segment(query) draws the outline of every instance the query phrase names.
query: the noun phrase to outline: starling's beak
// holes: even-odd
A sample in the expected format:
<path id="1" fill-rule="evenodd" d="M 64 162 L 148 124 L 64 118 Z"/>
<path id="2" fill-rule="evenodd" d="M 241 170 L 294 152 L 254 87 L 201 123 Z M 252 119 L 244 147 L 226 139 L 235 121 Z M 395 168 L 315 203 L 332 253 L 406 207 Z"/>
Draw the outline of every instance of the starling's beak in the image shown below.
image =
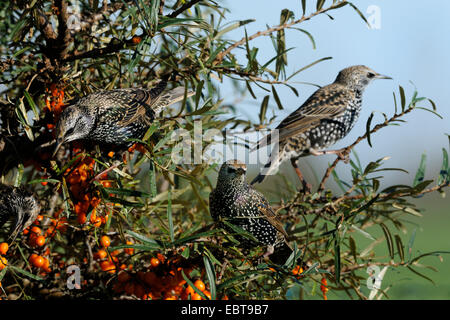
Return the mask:
<path id="1" fill-rule="evenodd" d="M 388 76 L 380 74 L 378 74 L 374 77 L 377 79 L 388 79 L 392 80 L 392 78 Z"/>
<path id="2" fill-rule="evenodd" d="M 64 142 L 65 141 L 61 138 L 57 138 L 56 145 L 55 149 L 52 155 L 52 159 L 55 156 L 59 149 L 62 145 Z"/>

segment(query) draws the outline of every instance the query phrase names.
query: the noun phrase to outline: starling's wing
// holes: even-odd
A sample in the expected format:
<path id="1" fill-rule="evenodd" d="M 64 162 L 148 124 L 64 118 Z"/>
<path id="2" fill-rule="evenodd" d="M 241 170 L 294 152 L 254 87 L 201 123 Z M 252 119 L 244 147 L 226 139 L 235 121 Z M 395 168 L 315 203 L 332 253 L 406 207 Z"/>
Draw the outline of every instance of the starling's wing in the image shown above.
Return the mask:
<path id="1" fill-rule="evenodd" d="M 111 101 L 112 103 L 119 104 L 117 111 L 120 116 L 118 116 L 118 125 L 124 127 L 138 120 L 148 121 L 154 118 L 155 114 L 152 108 L 152 104 L 154 99 L 150 91 L 142 89 L 136 88 L 137 89 L 126 89 L 112 90 L 117 92 L 114 97 L 115 101 Z"/>
<path id="2" fill-rule="evenodd" d="M 262 194 L 255 190 L 256 189 L 250 188 L 251 196 L 258 198 L 257 205 L 259 211 L 269 222 L 272 225 L 280 232 L 286 237 L 288 237 L 288 236 L 281 222 L 274 211 L 273 210 L 269 203 Z"/>
<path id="3" fill-rule="evenodd" d="M 345 112 L 348 101 L 353 100 L 352 92 L 337 84 L 332 84 L 318 90 L 300 107 L 286 118 L 278 125 L 277 129 L 279 129 L 279 141 L 281 142 L 286 140 L 291 137 L 312 129 L 320 125 L 321 121 L 327 119 L 332 119 L 341 115 Z"/>
<path id="4" fill-rule="evenodd" d="M 313 95 L 309 97 L 305 103 L 292 113 L 279 124 L 276 129 L 278 129 L 278 140 L 280 144 L 292 137 L 314 128 L 320 124 L 321 120 L 327 119 L 331 119 L 337 116 L 342 115 L 345 111 L 347 102 L 353 98 L 352 93 L 341 85 L 332 83 L 334 84 L 323 87 L 316 91 Z M 267 136 L 259 141 L 254 149 L 258 149 L 271 144 L 271 137 Z"/>
<path id="5" fill-rule="evenodd" d="M 164 87 L 159 85 L 150 90 L 138 89 L 122 89 L 123 94 L 119 94 L 117 98 L 127 107 L 123 109 L 123 117 L 118 121 L 118 125 L 125 126 L 137 120 L 142 119 L 148 123 L 155 118 L 156 113 L 157 114 L 165 107 L 182 100 L 184 98 L 185 88 L 183 87 L 178 87 L 174 89 L 164 91 Z M 194 94 L 194 92 L 187 92 L 188 97 Z"/>

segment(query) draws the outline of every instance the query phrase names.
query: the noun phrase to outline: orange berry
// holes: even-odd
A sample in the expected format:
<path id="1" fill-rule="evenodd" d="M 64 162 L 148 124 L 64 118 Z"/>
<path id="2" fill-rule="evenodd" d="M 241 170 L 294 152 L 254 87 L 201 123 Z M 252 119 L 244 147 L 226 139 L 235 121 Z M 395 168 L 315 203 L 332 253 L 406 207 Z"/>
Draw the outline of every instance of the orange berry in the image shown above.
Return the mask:
<path id="1" fill-rule="evenodd" d="M 204 282 L 199 279 L 194 282 L 194 286 L 198 288 L 199 290 L 203 292 L 206 288 L 205 284 L 204 283 Z"/>
<path id="2" fill-rule="evenodd" d="M 195 293 L 191 295 L 191 300 L 202 300 L 202 298 L 199 294 L 195 292 Z"/>
<path id="3" fill-rule="evenodd" d="M 160 260 L 156 258 L 151 258 L 150 262 L 151 266 L 155 268 L 160 264 Z"/>
<path id="4" fill-rule="evenodd" d="M 203 291 L 203 292 L 208 299 L 211 300 L 212 300 L 211 295 L 211 293 L 207 290 Z"/>
<path id="5" fill-rule="evenodd" d="M 142 38 L 138 36 L 133 36 L 131 40 L 132 40 L 133 44 L 139 44 L 141 42 Z"/>
<path id="6" fill-rule="evenodd" d="M 37 268 L 41 268 L 44 264 L 45 262 L 44 258 L 40 256 L 37 256 L 33 259 L 32 264 L 33 266 Z"/>
<path id="7" fill-rule="evenodd" d="M 105 235 L 101 237 L 100 242 L 101 245 L 106 248 L 110 246 L 111 242 L 110 238 L 107 236 Z"/>
<path id="8" fill-rule="evenodd" d="M 303 269 L 299 266 L 301 265 L 297 265 L 292 271 L 292 274 L 295 275 L 301 274 L 303 271 Z"/>
<path id="9" fill-rule="evenodd" d="M 0 253 L 1 255 L 5 255 L 7 252 L 9 248 L 9 247 L 8 243 L 4 242 L 0 244 Z"/>
<path id="10" fill-rule="evenodd" d="M 115 268 L 116 270 L 115 264 L 110 261 L 104 261 L 100 263 L 100 266 L 103 272 L 104 271 L 111 273 L 115 273 Z"/>
<path id="11" fill-rule="evenodd" d="M 107 252 L 103 249 L 99 249 L 95 254 L 96 259 L 97 259 L 101 260 L 106 258 L 107 256 Z"/>
<path id="12" fill-rule="evenodd" d="M 43 236 L 38 236 L 35 241 L 35 243 L 37 246 L 41 246 L 40 247 L 45 245 L 46 238 Z"/>
<path id="13" fill-rule="evenodd" d="M 195 292 L 195 291 L 190 285 L 185 289 L 185 292 L 188 296 L 190 293 L 191 297 Z"/>
<path id="14" fill-rule="evenodd" d="M 31 232 L 36 235 L 38 236 L 41 235 L 42 230 L 38 227 L 36 226 L 35 226 L 31 228 Z"/>
<path id="15" fill-rule="evenodd" d="M 125 248 L 124 251 L 126 254 L 131 255 L 134 253 L 134 249 L 132 248 Z M 130 241 L 126 241 L 127 246 L 128 245 L 132 245 L 133 243 Z"/>
<path id="16" fill-rule="evenodd" d="M 96 217 L 95 221 L 93 223 L 94 227 L 98 228 L 99 227 L 100 227 L 102 223 L 102 219 L 100 217 Z"/>
<path id="17" fill-rule="evenodd" d="M 85 213 L 80 213 L 79 215 L 78 213 L 77 220 L 79 224 L 85 224 L 87 220 L 87 217 Z"/>
<path id="18" fill-rule="evenodd" d="M 114 151 L 110 151 L 108 154 L 108 157 L 112 158 L 114 155 L 115 154 Z"/>
<path id="19" fill-rule="evenodd" d="M 51 271 L 49 267 L 50 263 L 48 259 L 46 258 L 44 258 L 44 262 L 42 268 L 45 272 L 49 272 Z"/>

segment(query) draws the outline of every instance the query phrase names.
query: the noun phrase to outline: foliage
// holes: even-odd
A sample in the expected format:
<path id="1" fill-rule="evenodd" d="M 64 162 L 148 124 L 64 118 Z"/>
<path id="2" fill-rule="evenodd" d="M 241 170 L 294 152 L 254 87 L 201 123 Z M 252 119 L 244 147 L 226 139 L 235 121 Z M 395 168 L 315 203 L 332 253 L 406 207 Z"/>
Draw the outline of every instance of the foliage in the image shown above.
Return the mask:
<path id="1" fill-rule="evenodd" d="M 226 234 L 212 223 L 208 207 L 208 196 L 215 184 L 213 177 L 217 166 L 208 164 L 176 164 L 170 155 L 175 146 L 171 138 L 176 129 L 184 129 L 193 137 L 195 121 L 200 121 L 203 129 L 250 131 L 270 126 L 275 118 L 267 119 L 268 102 L 272 97 L 278 109 L 283 109 L 282 99 L 275 88 L 286 85 L 298 96 L 297 89 L 288 82 L 306 69 L 330 57 L 310 62 L 290 75 L 286 74 L 288 46 L 285 29 L 297 30 L 315 46 L 313 34 L 297 26 L 320 15 L 331 16 L 335 10 L 354 10 L 365 20 L 356 6 L 347 1 L 301 1 L 303 15 L 297 19 L 291 9 L 280 12 L 280 24 L 249 35 L 244 27 L 254 20 L 228 22 L 226 9 L 213 0 L 97 1 L 33 0 L 0 3 L 0 36 L 2 96 L 0 103 L 0 164 L 2 182 L 26 185 L 36 193 L 45 208 L 33 226 L 7 250 L 5 266 L 0 273 L 4 295 L 11 299 L 71 296 L 100 298 L 205 299 L 276 299 L 290 297 L 298 290 L 301 298 L 326 295 L 327 290 L 343 290 L 352 298 L 373 298 L 375 294 L 366 287 L 366 278 L 356 271 L 373 266 L 406 267 L 418 276 L 426 277 L 418 271 L 422 257 L 442 252 L 415 255 L 413 248 L 415 233 L 406 245 L 395 232 L 407 232 L 402 220 L 405 215 L 421 215 L 410 199 L 432 192 L 442 192 L 449 182 L 448 152 L 443 148 L 443 164 L 436 181 L 424 180 L 426 160 L 424 156 L 411 186 L 396 185 L 380 190 L 383 171 L 404 169 L 384 167 L 382 158 L 363 166 L 354 151 L 349 167 L 353 176 L 350 182 L 341 180 L 333 169 L 342 160 L 337 157 L 325 173 L 317 191 L 311 194 L 304 194 L 286 180 L 285 190 L 273 204 L 295 244 L 294 254 L 281 266 L 260 259 L 261 247 L 244 255 L 231 234 Z M 171 85 L 183 85 L 197 92 L 194 96 L 164 111 L 164 117 L 151 125 L 144 139 L 122 155 L 76 143 L 67 146 L 53 159 L 51 155 L 54 127 L 60 113 L 73 99 L 98 90 L 141 86 L 151 88 L 165 74 L 174 74 Z M 346 149 L 349 153 L 360 141 L 367 140 L 371 146 L 371 136 L 382 127 L 400 124 L 406 114 L 421 109 L 437 114 L 433 101 L 416 95 L 407 98 L 401 86 L 398 95 L 394 94 L 395 111 L 391 117 L 384 114 L 385 121 L 372 127 L 373 113 L 367 121 L 367 132 Z M 218 94 L 223 81 L 232 81 L 238 95 L 248 93 L 261 104 L 258 124 L 242 118 L 237 105 L 225 105 Z M 274 46 L 273 58 L 262 62 L 251 40 L 267 35 Z M 69 290 L 66 286 L 68 265 L 79 265 L 82 277 L 81 290 Z M 324 187 L 331 175 L 343 191 L 335 195 Z M 362 235 L 374 241 L 366 248 L 360 250 L 354 234 Z M 387 256 L 375 257 L 373 247 L 380 242 L 386 242 Z M 365 230 L 374 224 L 382 229 L 384 237 L 377 240 Z M 244 34 L 240 40 L 229 39 L 228 33 L 237 28 Z M 267 92 L 266 97 L 257 97 L 253 91 L 256 86 Z M 202 141 L 204 150 L 212 141 Z M 422 105 L 430 102 L 431 109 Z"/>

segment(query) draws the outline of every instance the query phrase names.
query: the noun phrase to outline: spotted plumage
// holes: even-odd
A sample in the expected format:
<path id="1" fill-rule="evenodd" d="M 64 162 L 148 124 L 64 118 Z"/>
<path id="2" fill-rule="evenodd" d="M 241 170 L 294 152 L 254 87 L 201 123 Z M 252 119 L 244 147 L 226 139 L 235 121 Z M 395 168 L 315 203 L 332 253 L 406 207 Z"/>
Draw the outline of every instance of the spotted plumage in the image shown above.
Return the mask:
<path id="1" fill-rule="evenodd" d="M 14 220 L 12 229 L 9 231 L 11 240 L 14 241 L 18 234 L 30 225 L 36 218 L 40 210 L 40 206 L 38 201 L 34 195 L 23 187 L 16 187 L 0 184 L 0 229 L 4 226 L 7 221 Z"/>
<path id="2" fill-rule="evenodd" d="M 232 224 L 240 227 L 255 237 L 261 245 L 267 246 L 269 255 L 274 252 L 271 256 L 271 260 L 277 263 L 284 263 L 291 253 L 292 250 L 287 241 L 287 235 L 279 219 L 264 196 L 248 184 L 245 180 L 246 170 L 246 165 L 236 160 L 231 160 L 224 163 L 220 169 L 216 188 L 210 193 L 210 212 L 212 217 L 215 221 L 220 222 L 224 220 Z M 258 244 L 251 240 L 247 239 L 242 239 L 238 237 L 244 247 L 251 247 Z M 224 228 L 230 231 L 223 223 Z"/>
<path id="3" fill-rule="evenodd" d="M 185 87 L 180 87 L 170 90 L 165 90 L 167 82 L 163 80 L 155 87 L 150 90 L 139 88 L 120 89 L 96 92 L 83 97 L 74 104 L 66 108 L 61 115 L 57 124 L 57 145 L 55 149 L 55 153 L 63 143 L 78 140 L 92 141 L 99 144 L 107 144 L 115 146 L 128 146 L 133 143 L 128 139 L 141 139 L 153 121 L 164 108 L 183 99 L 185 95 Z M 188 92 L 186 96 L 191 96 L 194 92 Z"/>
<path id="4" fill-rule="evenodd" d="M 282 162 L 287 159 L 295 159 L 302 156 L 332 153 L 339 154 L 340 150 L 325 150 L 347 135 L 354 126 L 359 116 L 362 104 L 362 94 L 369 83 L 375 79 L 390 79 L 389 77 L 381 75 L 366 66 L 358 65 L 341 70 L 334 82 L 317 90 L 314 94 L 307 99 L 305 103 L 287 117 L 277 126 L 278 134 L 278 150 L 272 153 L 268 162 L 261 173 L 251 183 L 261 183 L 265 176 L 274 174 Z M 261 140 L 255 149 L 259 149 L 273 142 L 270 137 Z"/>

